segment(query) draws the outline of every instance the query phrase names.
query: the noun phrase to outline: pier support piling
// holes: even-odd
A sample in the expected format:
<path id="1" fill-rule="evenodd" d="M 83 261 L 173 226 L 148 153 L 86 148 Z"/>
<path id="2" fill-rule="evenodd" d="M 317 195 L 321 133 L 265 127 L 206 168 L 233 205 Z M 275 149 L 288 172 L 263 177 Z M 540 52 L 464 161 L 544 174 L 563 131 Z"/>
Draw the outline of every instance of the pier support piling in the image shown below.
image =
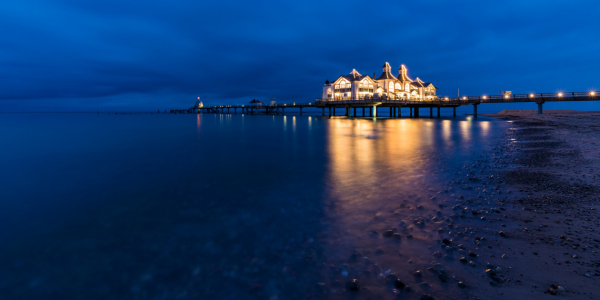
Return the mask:
<path id="1" fill-rule="evenodd" d="M 545 102 L 536 102 L 538 105 L 538 114 L 543 114 L 543 103 Z"/>
<path id="2" fill-rule="evenodd" d="M 433 118 L 433 107 L 430 107 L 430 118 Z"/>
<path id="3" fill-rule="evenodd" d="M 354 107 L 353 110 L 353 117 L 356 117 L 356 107 Z"/>
<path id="4" fill-rule="evenodd" d="M 322 110 L 322 116 L 325 116 L 325 107 L 323 107 Z"/>
<path id="5" fill-rule="evenodd" d="M 302 107 L 300 107 L 300 115 L 302 115 Z"/>
<path id="6" fill-rule="evenodd" d="M 395 108 L 391 107 L 389 109 L 390 113 L 389 114 L 390 118 L 393 118 L 394 116 L 393 109 Z"/>
<path id="7" fill-rule="evenodd" d="M 373 106 L 372 109 L 373 113 L 372 117 L 376 118 L 377 116 L 377 106 Z"/>
<path id="8" fill-rule="evenodd" d="M 410 111 L 410 117 L 413 117 L 413 107 L 409 107 Z"/>
<path id="9" fill-rule="evenodd" d="M 477 118 L 477 108 L 478 104 L 473 104 L 473 108 L 474 108 L 473 112 L 474 118 Z"/>
<path id="10" fill-rule="evenodd" d="M 362 117 L 365 117 L 365 107 L 362 107 Z"/>
<path id="11" fill-rule="evenodd" d="M 437 118 L 440 118 L 440 113 L 441 107 L 438 106 L 437 109 Z"/>
<path id="12" fill-rule="evenodd" d="M 453 107 L 453 117 L 456 117 L 456 107 Z"/>

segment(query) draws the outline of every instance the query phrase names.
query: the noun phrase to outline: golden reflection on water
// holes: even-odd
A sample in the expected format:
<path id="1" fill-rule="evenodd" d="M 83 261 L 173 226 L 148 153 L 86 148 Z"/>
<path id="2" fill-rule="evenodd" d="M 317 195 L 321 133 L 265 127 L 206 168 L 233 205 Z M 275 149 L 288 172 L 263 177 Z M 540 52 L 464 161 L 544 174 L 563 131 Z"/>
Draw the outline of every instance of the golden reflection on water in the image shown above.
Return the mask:
<path id="1" fill-rule="evenodd" d="M 201 124 L 201 114 L 197 114 L 197 130 L 198 134 L 200 132 Z"/>
<path id="2" fill-rule="evenodd" d="M 481 121 L 483 122 L 479 122 L 480 128 L 481 126 L 481 135 L 482 137 L 486 137 L 488 135 L 490 127 L 490 122 L 488 121 Z"/>
<path id="3" fill-rule="evenodd" d="M 382 122 L 374 122 L 367 120 L 332 119 L 327 123 L 328 127 L 327 137 L 329 157 L 331 160 L 332 182 L 339 183 L 351 183 L 363 186 L 380 182 L 379 176 L 397 172 L 401 172 L 405 174 L 412 174 L 414 170 L 419 168 L 422 161 L 420 149 L 424 144 L 431 144 L 433 140 L 434 123 L 430 122 L 426 123 L 409 120 L 398 120 Z M 381 172 L 381 167 L 385 168 L 387 172 Z"/>
<path id="4" fill-rule="evenodd" d="M 427 247 L 437 238 L 436 227 L 417 228 L 411 225 L 417 218 L 432 218 L 441 203 L 452 200 L 449 192 L 444 199 L 438 193 L 448 187 L 447 174 L 450 165 L 462 165 L 473 152 L 473 143 L 478 141 L 472 140 L 474 130 L 479 136 L 487 136 L 491 128 L 491 122 L 482 122 L 481 126 L 471 119 L 463 120 L 435 120 L 411 119 L 379 120 L 332 118 L 326 122 L 328 168 L 326 177 L 328 185 L 328 197 L 333 202 L 332 209 L 328 213 L 338 240 L 331 250 L 342 258 L 347 258 L 346 250 L 371 251 L 378 247 L 391 247 L 383 250 L 397 253 L 397 245 L 374 244 L 374 240 L 366 237 L 371 230 L 381 232 L 397 226 L 401 220 L 408 225 L 398 230 L 406 230 L 402 235 L 411 234 L 415 236 L 412 242 L 403 244 L 401 251 L 407 255 L 418 256 L 428 252 Z M 398 255 L 378 256 L 380 263 L 397 264 Z M 414 209 L 421 205 L 423 209 Z"/>

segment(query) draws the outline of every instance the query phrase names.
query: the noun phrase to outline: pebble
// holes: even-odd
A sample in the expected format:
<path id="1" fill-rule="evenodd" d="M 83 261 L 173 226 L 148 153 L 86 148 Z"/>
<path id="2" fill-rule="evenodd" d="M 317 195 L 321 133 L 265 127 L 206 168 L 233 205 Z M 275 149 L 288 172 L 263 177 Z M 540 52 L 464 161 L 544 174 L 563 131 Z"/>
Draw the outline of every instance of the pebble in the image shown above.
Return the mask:
<path id="1" fill-rule="evenodd" d="M 352 279 L 354 280 L 348 281 L 346 283 L 346 289 L 350 290 L 351 291 L 359 291 L 360 289 L 360 284 L 358 280 L 356 279 Z"/>
<path id="2" fill-rule="evenodd" d="M 434 299 L 431 295 L 427 294 L 423 294 L 425 295 L 422 295 L 420 299 L 423 300 L 434 300 Z"/>
<path id="3" fill-rule="evenodd" d="M 394 283 L 394 287 L 398 289 L 402 289 L 406 287 L 405 283 L 398 279 L 396 279 Z"/>
<path id="4" fill-rule="evenodd" d="M 465 283 L 461 281 L 459 283 L 458 281 L 458 286 L 461 288 L 465 288 L 467 287 L 466 283 Z"/>
<path id="5" fill-rule="evenodd" d="M 413 276 L 421 278 L 419 277 L 422 277 L 422 275 L 421 271 L 415 271 L 413 274 Z"/>
<path id="6" fill-rule="evenodd" d="M 473 251 L 469 251 L 468 254 L 469 256 L 473 257 L 477 257 L 477 254 L 474 252 Z"/>
<path id="7" fill-rule="evenodd" d="M 390 274 L 385 277 L 387 283 L 395 283 L 397 280 L 397 276 L 393 274 Z"/>

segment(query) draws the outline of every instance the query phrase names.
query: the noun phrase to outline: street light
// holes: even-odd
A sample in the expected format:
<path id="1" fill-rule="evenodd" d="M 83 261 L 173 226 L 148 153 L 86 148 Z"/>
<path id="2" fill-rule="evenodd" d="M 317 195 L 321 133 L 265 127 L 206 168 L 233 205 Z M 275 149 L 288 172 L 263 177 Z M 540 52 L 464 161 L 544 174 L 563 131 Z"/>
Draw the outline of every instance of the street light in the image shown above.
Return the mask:
<path id="1" fill-rule="evenodd" d="M 595 95 L 595 92 L 591 91 L 593 92 L 590 92 L 590 95 L 593 96 Z"/>
<path id="2" fill-rule="evenodd" d="M 562 97 L 563 95 L 563 93 L 558 93 L 558 97 Z"/>

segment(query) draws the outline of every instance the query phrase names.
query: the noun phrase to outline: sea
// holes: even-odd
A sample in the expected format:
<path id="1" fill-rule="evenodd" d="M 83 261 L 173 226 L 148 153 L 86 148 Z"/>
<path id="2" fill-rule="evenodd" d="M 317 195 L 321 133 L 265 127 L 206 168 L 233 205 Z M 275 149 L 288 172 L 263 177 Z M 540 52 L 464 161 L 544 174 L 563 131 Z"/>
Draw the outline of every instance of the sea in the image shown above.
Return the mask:
<path id="1" fill-rule="evenodd" d="M 17 113 L 0 115 L 0 299 L 272 299 L 418 299 L 423 293 L 439 299 L 469 297 L 456 283 L 444 283 L 442 273 L 458 280 L 462 266 L 455 255 L 444 250 L 443 236 L 459 223 L 452 208 L 472 192 L 455 184 L 458 174 L 466 176 L 474 161 L 490 153 L 506 131 L 508 122 L 492 118 L 467 116 L 432 118 L 428 116 L 417 118 L 355 118 L 292 114 L 284 115 L 117 113 Z M 427 274 L 426 267 L 443 268 L 438 279 Z M 422 280 L 414 272 L 423 272 Z"/>

